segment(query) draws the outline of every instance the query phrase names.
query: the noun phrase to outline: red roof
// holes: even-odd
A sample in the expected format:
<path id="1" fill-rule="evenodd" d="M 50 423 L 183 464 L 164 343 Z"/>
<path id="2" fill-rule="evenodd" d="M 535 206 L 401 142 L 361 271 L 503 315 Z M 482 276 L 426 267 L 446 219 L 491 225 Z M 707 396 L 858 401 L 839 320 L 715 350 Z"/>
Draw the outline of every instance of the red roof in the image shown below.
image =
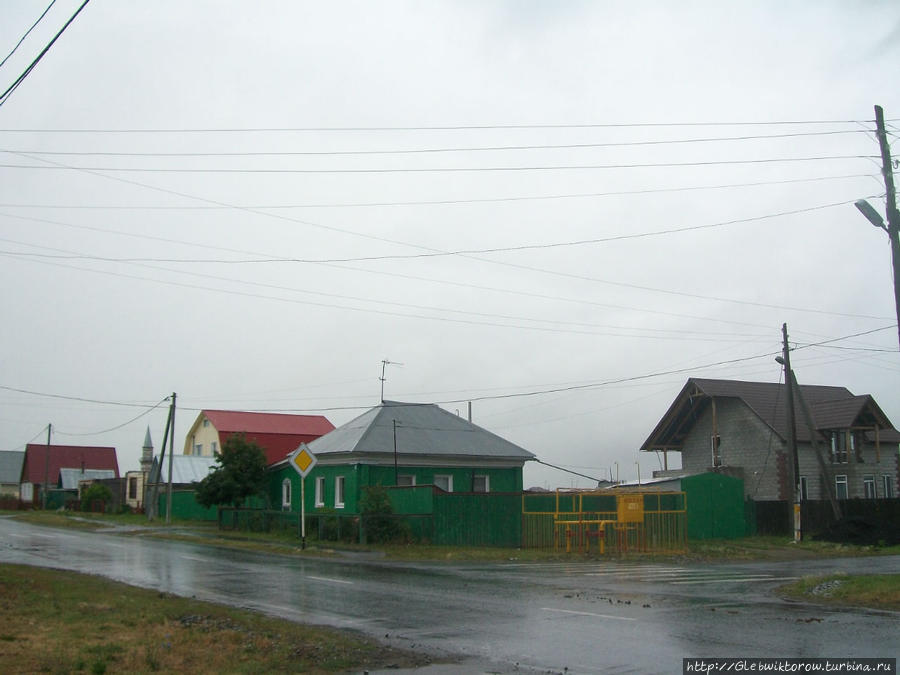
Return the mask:
<path id="1" fill-rule="evenodd" d="M 256 443 L 265 451 L 268 465 L 282 460 L 302 443 L 308 443 L 334 430 L 334 425 L 322 415 L 300 415 L 276 413 L 262 413 L 215 410 L 204 410 L 203 413 L 219 433 L 221 443 L 224 444 L 229 436 L 235 433 L 244 433 L 247 439 Z"/>
<path id="2" fill-rule="evenodd" d="M 27 444 L 22 472 L 22 481 L 38 484 L 44 484 L 46 476 L 53 485 L 58 481 L 60 468 L 114 470 L 116 478 L 120 477 L 115 447 L 66 446 L 39 444 Z"/>
<path id="3" fill-rule="evenodd" d="M 320 436 L 333 430 L 333 424 L 322 415 L 304 415 L 213 410 L 204 410 L 203 413 L 219 432 L 230 432 L 313 435 Z"/>

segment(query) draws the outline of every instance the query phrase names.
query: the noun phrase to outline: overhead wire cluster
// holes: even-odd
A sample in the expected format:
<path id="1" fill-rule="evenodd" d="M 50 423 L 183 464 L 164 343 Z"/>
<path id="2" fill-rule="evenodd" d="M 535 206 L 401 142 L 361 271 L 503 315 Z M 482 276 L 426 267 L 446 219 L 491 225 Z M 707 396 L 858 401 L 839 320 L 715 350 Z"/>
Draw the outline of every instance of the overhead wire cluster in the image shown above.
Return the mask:
<path id="1" fill-rule="evenodd" d="M 649 294 L 766 309 L 883 321 L 891 317 L 841 311 L 826 307 L 804 307 L 660 287 L 582 274 L 550 266 L 511 261 L 508 254 L 588 247 L 615 242 L 667 237 L 828 210 L 851 204 L 852 199 L 805 205 L 738 218 L 585 238 L 535 242 L 512 241 L 500 246 L 442 248 L 398 236 L 374 234 L 362 219 L 353 227 L 333 225 L 280 212 L 294 209 L 440 206 L 602 198 L 731 190 L 877 179 L 877 170 L 862 171 L 878 157 L 866 152 L 803 153 L 671 161 L 559 163 L 521 161 L 498 164 L 341 167 L 178 165 L 199 160 L 272 161 L 382 157 L 391 162 L 403 157 L 499 153 L 505 156 L 523 152 L 686 147 L 696 152 L 723 143 L 740 144 L 807 139 L 859 138 L 870 132 L 857 127 L 872 123 L 867 120 L 801 120 L 776 122 L 638 124 L 504 125 L 433 127 L 385 127 L 265 129 L 0 129 L 0 152 L 18 161 L 0 163 L 0 169 L 13 173 L 46 169 L 143 190 L 153 198 L 147 201 L 92 200 L 60 203 L 30 201 L 2 203 L 0 217 L 91 230 L 104 237 L 121 236 L 227 254 L 206 256 L 112 255 L 5 238 L 2 256 L 101 274 L 251 299 L 303 304 L 341 312 L 365 312 L 384 316 L 530 331 L 721 343 L 765 339 L 766 323 L 597 301 L 593 299 L 441 277 L 391 266 L 398 262 L 455 258 L 481 266 L 605 285 Z M 598 171 L 742 166 L 748 168 L 762 165 L 828 165 L 829 173 L 712 182 L 708 181 L 594 191 L 522 191 L 503 194 L 407 199 L 243 203 L 204 196 L 191 186 L 166 187 L 130 177 L 136 174 L 240 174 L 428 174 Z M 195 270 L 200 265 L 256 267 L 289 265 L 317 265 L 359 274 L 387 277 L 548 301 L 721 324 L 740 332 L 602 323 L 379 299 L 370 295 L 317 291 L 251 278 L 234 278 Z M 547 130 L 657 130 L 686 127 L 769 126 L 792 125 L 807 130 L 776 133 L 588 142 L 433 145 L 372 148 L 271 150 L 264 147 L 247 150 L 142 150 L 142 137 L 165 138 L 218 135 L 247 137 L 260 134 L 334 134 L 342 132 L 395 132 Z M 296 257 L 114 228 L 24 215 L 41 209 L 71 211 L 189 212 L 203 210 L 231 212 L 256 224 L 273 221 L 351 237 L 379 246 L 404 247 L 415 252 Z M 539 396 L 580 390 L 762 359 L 756 355 L 577 385 L 441 400 L 442 404 Z M 71 150 L 71 139 L 90 134 L 92 139 L 110 137 L 133 144 L 129 149 Z M 58 147 L 28 147 L 10 139 L 25 132 Z M 152 276 L 122 271 L 122 267 L 146 270 Z M 100 264 L 108 267 L 76 267 L 73 262 Z M 99 157 L 108 162 L 100 165 L 89 162 Z M 156 165 L 134 163 L 152 159 Z M 824 126 L 852 127 L 818 130 Z M 323 409 L 360 409 L 356 406 Z"/>

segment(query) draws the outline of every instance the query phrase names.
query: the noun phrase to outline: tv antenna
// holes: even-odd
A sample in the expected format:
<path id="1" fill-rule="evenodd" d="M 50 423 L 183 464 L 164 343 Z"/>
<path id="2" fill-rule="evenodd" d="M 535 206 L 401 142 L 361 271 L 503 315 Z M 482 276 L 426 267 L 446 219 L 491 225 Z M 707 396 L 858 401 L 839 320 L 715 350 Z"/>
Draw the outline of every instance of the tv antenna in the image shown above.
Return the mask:
<path id="1" fill-rule="evenodd" d="M 381 384 L 381 402 L 384 403 L 384 384 L 386 380 L 385 374 L 385 370 L 387 365 L 394 365 L 400 367 L 404 365 L 403 363 L 393 362 L 387 359 L 384 359 L 381 361 L 382 365 L 382 373 L 380 378 Z"/>

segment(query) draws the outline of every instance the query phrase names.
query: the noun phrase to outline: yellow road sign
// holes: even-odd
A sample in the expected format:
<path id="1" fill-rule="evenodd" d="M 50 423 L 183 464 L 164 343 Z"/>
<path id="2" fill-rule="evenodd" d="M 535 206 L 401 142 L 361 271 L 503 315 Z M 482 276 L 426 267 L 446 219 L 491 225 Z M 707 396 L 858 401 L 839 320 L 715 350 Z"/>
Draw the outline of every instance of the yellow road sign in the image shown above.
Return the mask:
<path id="1" fill-rule="evenodd" d="M 316 457 L 305 443 L 302 444 L 288 456 L 290 465 L 298 472 L 301 477 L 305 477 L 316 464 Z"/>

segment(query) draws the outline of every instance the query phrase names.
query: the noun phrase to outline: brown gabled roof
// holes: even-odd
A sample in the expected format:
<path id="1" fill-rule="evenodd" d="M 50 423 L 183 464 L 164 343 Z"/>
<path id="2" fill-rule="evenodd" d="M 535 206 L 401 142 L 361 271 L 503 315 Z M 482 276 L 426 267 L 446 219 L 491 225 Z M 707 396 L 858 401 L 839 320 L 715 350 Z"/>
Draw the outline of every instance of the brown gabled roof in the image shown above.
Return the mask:
<path id="1" fill-rule="evenodd" d="M 784 440 L 788 434 L 788 417 L 785 402 L 786 388 L 784 384 L 696 378 L 690 378 L 659 423 L 641 447 L 641 450 L 679 449 L 694 423 L 712 398 L 739 398 L 766 424 Z M 813 385 L 800 385 L 800 390 L 811 411 L 815 427 L 819 432 L 831 429 L 844 429 L 854 426 L 879 426 L 881 441 L 900 442 L 900 435 L 870 395 L 856 396 L 844 387 Z M 803 417 L 800 403 L 795 393 L 795 407 L 797 418 L 797 441 L 808 443 L 811 439 Z"/>

